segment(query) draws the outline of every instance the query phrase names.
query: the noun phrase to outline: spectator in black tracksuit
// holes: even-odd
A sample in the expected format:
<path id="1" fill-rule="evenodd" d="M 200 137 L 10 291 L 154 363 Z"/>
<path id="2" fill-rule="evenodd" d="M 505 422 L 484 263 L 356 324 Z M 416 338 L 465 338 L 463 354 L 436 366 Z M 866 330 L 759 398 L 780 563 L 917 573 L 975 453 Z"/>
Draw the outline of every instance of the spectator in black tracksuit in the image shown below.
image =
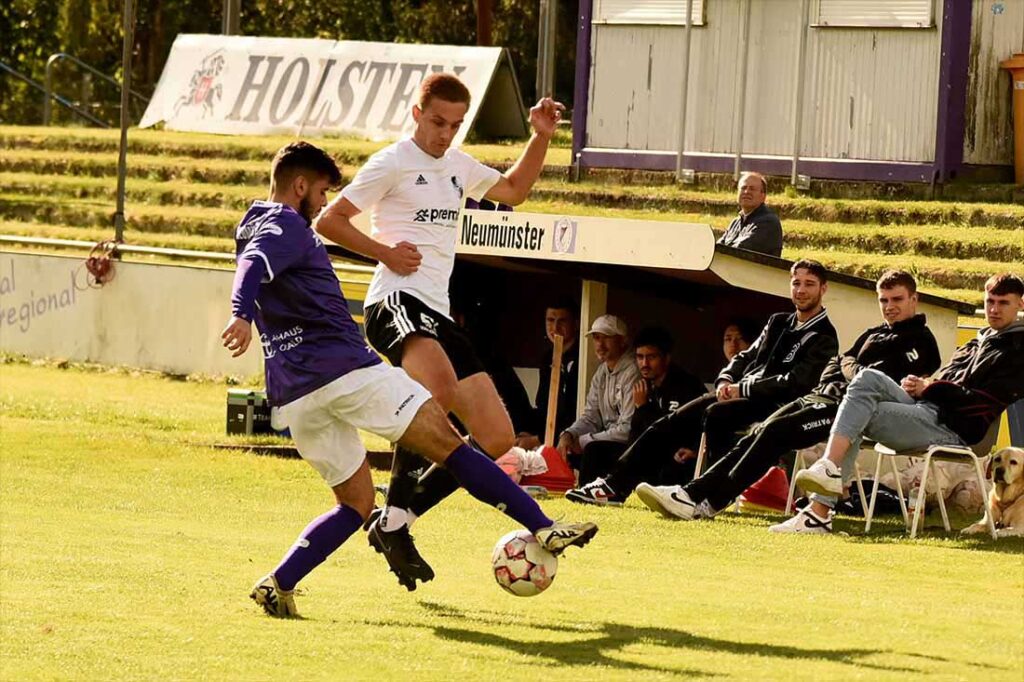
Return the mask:
<path id="1" fill-rule="evenodd" d="M 783 245 L 783 232 L 781 223 L 776 213 L 766 206 L 767 179 L 759 173 L 744 173 L 739 180 L 737 190 L 737 199 L 740 209 L 740 214 L 728 227 L 717 243 L 736 248 L 758 252 L 777 257 L 781 256 Z"/>
<path id="2" fill-rule="evenodd" d="M 729 506 L 735 498 L 761 477 L 786 452 L 812 446 L 826 440 L 848 384 L 861 369 L 869 368 L 881 371 L 897 382 L 909 375 L 929 376 L 941 363 L 938 346 L 923 314 L 916 314 L 917 304 L 916 282 L 911 274 L 901 271 L 887 271 L 878 279 L 877 286 L 878 298 L 884 323 L 865 331 L 845 353 L 832 359 L 823 371 L 819 384 L 811 393 L 785 405 L 760 424 L 703 475 L 681 487 L 688 499 L 701 506 L 698 517 L 707 518 Z M 637 491 L 641 498 L 653 497 L 655 506 L 661 509 L 655 498 L 674 492 L 669 490 L 647 492 L 643 487 Z"/>
<path id="3" fill-rule="evenodd" d="M 582 461 L 579 481 L 586 483 L 607 472 L 632 442 L 657 420 L 703 394 L 706 390 L 699 379 L 672 362 L 672 337 L 666 329 L 659 327 L 650 327 L 641 330 L 634 341 L 636 362 L 641 378 L 633 387 L 632 394 L 635 407 L 630 423 L 630 434 L 628 443 L 609 441 L 601 443 L 601 448 L 589 447 Z"/>
<path id="4" fill-rule="evenodd" d="M 933 444 L 973 445 L 981 441 L 1006 407 L 1024 396 L 1024 323 L 1016 318 L 1024 309 L 1024 281 L 1020 276 L 1007 273 L 991 277 L 985 285 L 985 312 L 989 327 L 980 331 L 977 337 L 958 349 L 950 361 L 930 378 L 910 374 L 897 383 L 882 373 L 870 369 L 861 371 L 849 385 L 832 426 L 824 457 L 796 476 L 797 485 L 816 495 L 811 504 L 785 523 L 772 527 L 773 532 L 826 533 L 831 532 L 831 506 L 842 491 L 840 468 L 848 458 L 855 458 L 864 434 L 898 451 L 925 448 Z"/>
<path id="5" fill-rule="evenodd" d="M 828 361 L 838 352 L 837 334 L 822 305 L 822 298 L 827 289 L 826 269 L 817 261 L 801 260 L 791 267 L 791 297 L 797 311 L 790 314 L 780 313 L 772 316 L 756 341 L 746 350 L 738 354 L 718 376 L 715 392 L 702 396 L 655 422 L 631 446 L 606 476 L 565 494 L 572 501 L 593 504 L 622 503 L 641 481 L 657 479 L 681 449 L 697 450 L 703 431 L 708 461 L 715 462 L 733 447 L 744 429 L 768 416 L 784 404 L 811 391 Z"/>

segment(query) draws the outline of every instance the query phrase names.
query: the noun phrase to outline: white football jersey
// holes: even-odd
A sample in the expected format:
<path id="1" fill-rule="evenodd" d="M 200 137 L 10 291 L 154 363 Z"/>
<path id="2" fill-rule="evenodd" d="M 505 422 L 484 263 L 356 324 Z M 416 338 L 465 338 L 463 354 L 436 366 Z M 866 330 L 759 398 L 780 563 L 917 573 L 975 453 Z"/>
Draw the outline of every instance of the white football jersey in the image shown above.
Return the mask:
<path id="1" fill-rule="evenodd" d="M 364 300 L 367 305 L 379 302 L 392 292 L 398 290 L 410 293 L 437 312 L 449 317 L 448 285 L 454 262 L 459 213 L 466 196 L 479 201 L 497 182 L 501 174 L 458 149 L 450 148 L 442 158 L 435 158 L 422 151 L 411 138 L 406 138 L 373 154 L 335 201 L 345 197 L 362 212 L 370 212 L 371 236 L 390 247 L 403 240 L 415 244 L 423 257 L 418 270 L 409 276 L 399 276 L 379 262 Z"/>

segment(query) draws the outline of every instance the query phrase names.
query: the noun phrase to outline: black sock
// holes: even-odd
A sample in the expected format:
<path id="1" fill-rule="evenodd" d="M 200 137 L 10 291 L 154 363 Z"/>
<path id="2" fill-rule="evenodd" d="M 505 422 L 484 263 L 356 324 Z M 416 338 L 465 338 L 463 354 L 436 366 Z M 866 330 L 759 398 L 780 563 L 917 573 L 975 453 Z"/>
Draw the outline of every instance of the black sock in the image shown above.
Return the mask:
<path id="1" fill-rule="evenodd" d="M 419 479 L 426 471 L 430 464 L 426 459 L 403 447 L 396 444 L 395 448 L 391 479 L 388 490 L 387 505 L 408 510 L 419 487 Z"/>

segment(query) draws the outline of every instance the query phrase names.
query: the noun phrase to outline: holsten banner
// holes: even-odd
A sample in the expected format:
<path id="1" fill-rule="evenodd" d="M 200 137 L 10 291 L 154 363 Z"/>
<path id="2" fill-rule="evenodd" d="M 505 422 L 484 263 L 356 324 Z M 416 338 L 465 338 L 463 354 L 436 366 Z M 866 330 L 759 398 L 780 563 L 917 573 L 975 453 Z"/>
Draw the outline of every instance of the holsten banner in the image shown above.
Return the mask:
<path id="1" fill-rule="evenodd" d="M 503 48 L 443 46 L 303 39 L 181 34 L 176 39 L 140 127 L 149 127 L 163 121 L 168 129 L 233 134 L 259 134 L 280 133 L 302 135 L 333 133 L 356 134 L 375 139 L 397 139 L 413 128 L 411 112 L 420 82 L 433 72 L 455 73 L 465 82 L 473 98 L 464 123 L 454 144 L 460 144 L 471 128 L 484 136 L 522 137 L 528 133 L 524 107 L 507 51 Z"/>
<path id="2" fill-rule="evenodd" d="M 664 268 L 683 270 L 706 270 L 714 257 L 715 239 L 710 226 L 703 224 L 614 219 L 583 216 L 569 216 L 465 209 L 460 213 L 456 246 L 457 253 Z"/>

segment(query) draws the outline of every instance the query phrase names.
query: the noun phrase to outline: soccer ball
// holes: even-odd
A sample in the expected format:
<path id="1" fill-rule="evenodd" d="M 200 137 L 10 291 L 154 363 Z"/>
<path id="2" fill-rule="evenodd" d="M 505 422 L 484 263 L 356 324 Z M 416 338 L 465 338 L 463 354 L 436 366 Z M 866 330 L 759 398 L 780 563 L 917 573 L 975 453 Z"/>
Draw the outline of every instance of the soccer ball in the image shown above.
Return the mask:
<path id="1" fill-rule="evenodd" d="M 497 583 L 505 590 L 516 596 L 535 596 L 549 587 L 553 581 L 557 570 L 557 557 L 544 548 L 531 533 L 524 528 L 507 534 L 498 541 L 494 549 L 492 557 L 493 570 Z"/>

